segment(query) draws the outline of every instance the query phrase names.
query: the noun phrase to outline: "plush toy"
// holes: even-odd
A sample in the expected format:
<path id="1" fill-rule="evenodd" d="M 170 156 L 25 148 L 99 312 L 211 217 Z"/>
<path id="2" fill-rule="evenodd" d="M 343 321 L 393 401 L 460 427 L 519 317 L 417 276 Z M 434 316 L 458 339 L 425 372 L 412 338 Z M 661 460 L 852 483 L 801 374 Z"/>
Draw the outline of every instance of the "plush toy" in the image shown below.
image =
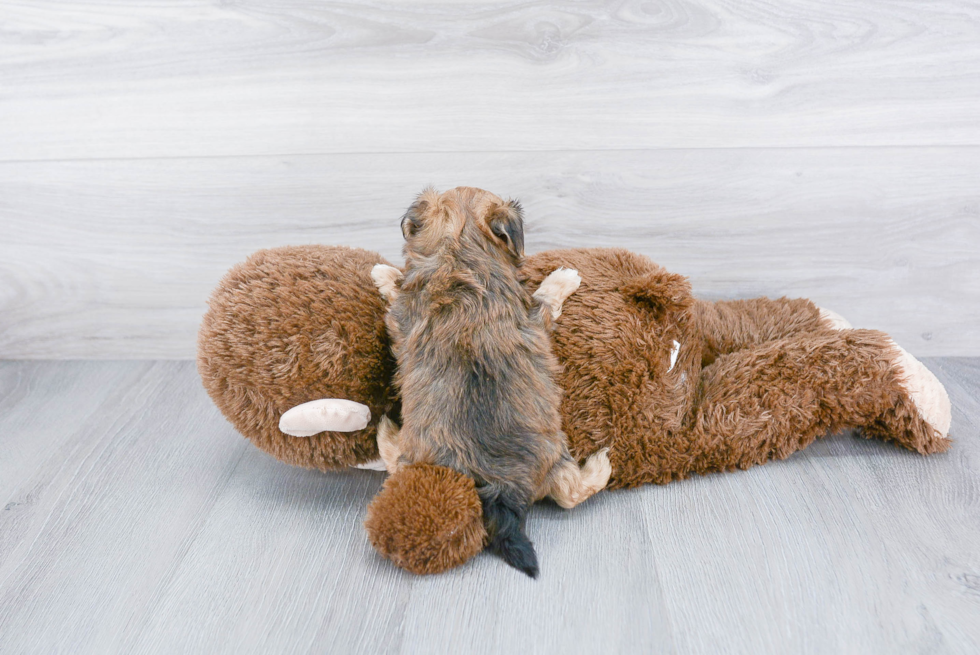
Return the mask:
<path id="1" fill-rule="evenodd" d="M 556 250 L 528 256 L 524 268 L 531 291 L 557 267 L 577 269 L 583 283 L 566 302 L 552 334 L 554 352 L 561 364 L 562 420 L 571 453 L 580 461 L 606 447 L 613 468 L 608 489 L 667 482 L 698 473 L 745 468 L 790 455 L 820 436 L 850 428 L 927 455 L 949 448 L 950 403 L 942 384 L 920 363 L 880 331 L 852 329 L 842 318 L 805 300 L 765 299 L 707 302 L 692 298 L 689 282 L 637 254 L 615 249 Z M 386 261 L 375 253 L 343 247 L 307 246 L 260 251 L 230 271 L 213 295 L 199 335 L 198 368 L 208 392 L 230 422 L 256 445 L 286 463 L 325 470 L 372 465 L 378 458 L 376 435 L 379 420 L 386 414 L 398 422 L 399 402 L 392 381 L 395 367 L 384 325 L 385 303 L 372 282 L 371 268 Z M 365 524 L 374 548 L 403 568 L 418 573 L 436 573 L 460 564 L 482 550 L 486 537 L 474 481 L 452 470 L 418 464 L 389 477 L 369 508 Z"/>

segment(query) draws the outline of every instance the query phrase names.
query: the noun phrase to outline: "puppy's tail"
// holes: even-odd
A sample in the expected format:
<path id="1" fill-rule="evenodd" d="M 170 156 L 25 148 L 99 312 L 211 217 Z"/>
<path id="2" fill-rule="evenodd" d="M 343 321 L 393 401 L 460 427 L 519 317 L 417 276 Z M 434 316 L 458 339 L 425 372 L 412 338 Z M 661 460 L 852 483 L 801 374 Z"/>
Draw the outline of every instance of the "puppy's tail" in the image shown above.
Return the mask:
<path id="1" fill-rule="evenodd" d="M 499 555 L 506 563 L 533 578 L 537 577 L 539 571 L 537 559 L 532 543 L 524 531 L 524 521 L 526 514 L 526 509 L 522 504 L 511 501 L 491 485 L 481 488 L 481 495 L 484 522 L 489 536 L 488 547 Z"/>

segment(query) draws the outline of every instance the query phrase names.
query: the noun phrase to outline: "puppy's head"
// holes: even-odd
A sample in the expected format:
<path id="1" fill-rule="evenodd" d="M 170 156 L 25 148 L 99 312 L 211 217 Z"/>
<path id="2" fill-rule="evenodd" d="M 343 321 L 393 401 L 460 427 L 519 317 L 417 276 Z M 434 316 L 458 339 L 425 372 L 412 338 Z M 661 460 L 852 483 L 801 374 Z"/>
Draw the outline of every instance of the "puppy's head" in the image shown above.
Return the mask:
<path id="1" fill-rule="evenodd" d="M 441 194 L 430 188 L 422 192 L 402 217 L 401 226 L 406 242 L 404 251 L 406 260 L 432 256 L 442 251 L 451 252 L 466 248 L 477 247 L 498 259 L 518 266 L 523 262 L 524 250 L 523 212 L 518 201 L 506 201 L 487 191 L 470 187 L 458 187 Z"/>

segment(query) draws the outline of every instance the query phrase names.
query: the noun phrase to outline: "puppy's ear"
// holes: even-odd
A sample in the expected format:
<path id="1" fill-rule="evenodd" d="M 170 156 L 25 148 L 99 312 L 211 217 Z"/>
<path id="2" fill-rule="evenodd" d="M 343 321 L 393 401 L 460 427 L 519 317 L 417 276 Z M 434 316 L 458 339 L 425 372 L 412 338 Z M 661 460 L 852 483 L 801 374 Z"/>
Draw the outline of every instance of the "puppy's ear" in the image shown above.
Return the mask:
<path id="1" fill-rule="evenodd" d="M 422 226 L 422 217 L 429 205 L 427 200 L 419 199 L 411 205 L 402 217 L 401 222 L 401 228 L 404 238 L 407 240 L 416 235 Z"/>
<path id="2" fill-rule="evenodd" d="M 518 201 L 511 201 L 494 211 L 488 219 L 487 224 L 493 234 L 516 260 L 521 261 L 524 256 L 524 239 L 523 210 Z"/>

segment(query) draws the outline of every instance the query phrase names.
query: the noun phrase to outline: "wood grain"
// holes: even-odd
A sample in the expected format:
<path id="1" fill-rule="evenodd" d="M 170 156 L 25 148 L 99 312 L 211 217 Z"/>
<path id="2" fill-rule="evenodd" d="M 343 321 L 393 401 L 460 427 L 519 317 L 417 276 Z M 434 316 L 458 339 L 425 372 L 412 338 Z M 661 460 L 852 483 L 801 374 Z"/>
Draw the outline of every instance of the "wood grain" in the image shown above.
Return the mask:
<path id="1" fill-rule="evenodd" d="M 858 326 L 885 329 L 915 355 L 980 355 L 980 148 L 862 148 L 854 149 L 739 149 L 666 151 L 359 155 L 0 164 L 0 358 L 191 358 L 207 296 L 228 267 L 260 248 L 303 243 L 348 244 L 376 250 L 400 262 L 399 217 L 422 186 L 477 185 L 522 199 L 527 210 L 528 252 L 558 247 L 615 246 L 635 250 L 692 279 L 696 293 L 709 298 L 803 296 L 843 314 Z"/>
<path id="2" fill-rule="evenodd" d="M 780 653 L 792 652 L 974 653 L 980 645 L 980 359 L 927 359 L 953 401 L 952 451 L 926 458 L 887 444 L 841 435 L 818 442 L 788 459 L 742 472 L 710 475 L 664 486 L 600 494 L 572 512 L 541 503 L 531 513 L 528 529 L 542 560 L 542 576 L 534 583 L 487 554 L 443 576 L 416 577 L 398 570 L 374 554 L 360 525 L 366 505 L 379 488 L 383 474 L 363 471 L 327 475 L 288 467 L 259 452 L 232 431 L 204 395 L 191 362 L 0 362 L 0 640 L 0 652 L 151 653 L 385 652 Z"/>
<path id="3" fill-rule="evenodd" d="M 3 0 L 4 31 L 0 43 L 0 159 L 7 161 L 360 152 L 399 152 L 736 147 L 980 145 L 980 6 L 969 1 L 899 2 L 671 0 L 655 2 L 368 2 L 360 3 L 259 0 L 232 3 L 168 0 L 137 6 L 105 0 Z"/>

